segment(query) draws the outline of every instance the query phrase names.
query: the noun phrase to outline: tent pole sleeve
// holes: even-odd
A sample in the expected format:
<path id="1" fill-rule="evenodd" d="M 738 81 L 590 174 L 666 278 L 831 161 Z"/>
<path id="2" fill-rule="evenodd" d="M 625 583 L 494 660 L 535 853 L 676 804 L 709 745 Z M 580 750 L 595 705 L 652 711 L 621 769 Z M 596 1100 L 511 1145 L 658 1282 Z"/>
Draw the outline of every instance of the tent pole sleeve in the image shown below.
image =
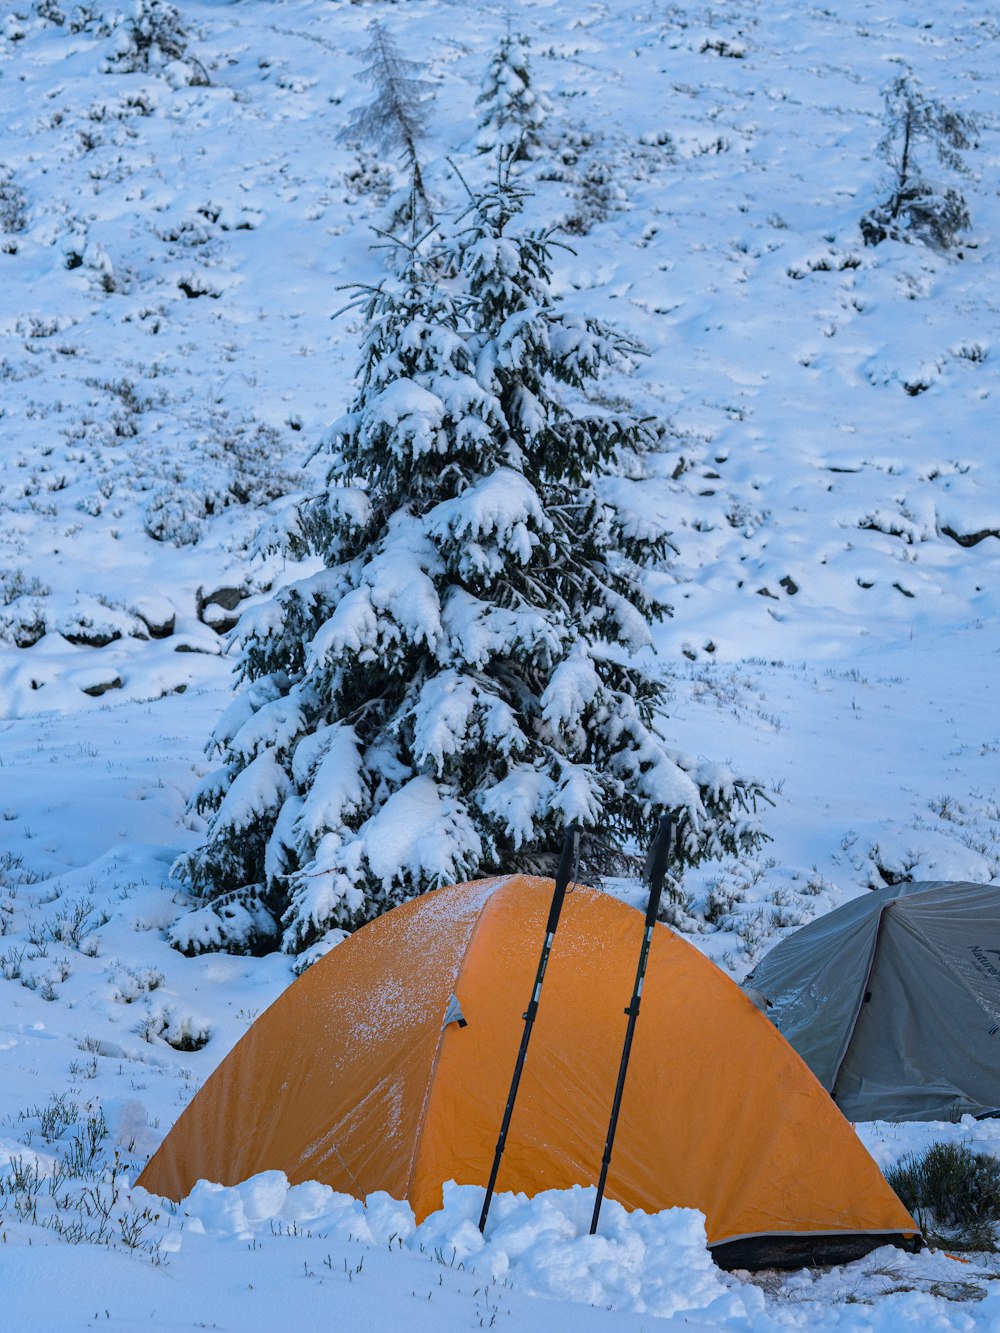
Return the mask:
<path id="1" fill-rule="evenodd" d="M 636 1024 L 639 1012 L 644 981 L 653 932 L 656 923 L 674 828 L 673 821 L 668 817 L 662 817 L 649 859 L 650 892 L 645 919 L 641 949 L 631 1001 L 625 1012 L 628 1016 L 628 1020 L 608 1130 L 603 1151 L 600 1175 L 589 1234 L 596 1234 L 618 1122 Z"/>
<path id="2" fill-rule="evenodd" d="M 869 993 L 887 911 L 895 904 L 895 899 L 891 899 L 880 907 L 879 913 L 863 985 L 860 990 L 850 1026 L 838 1053 L 828 1090 L 832 1099 L 836 1102 L 838 1082 L 860 1020 L 865 1001 L 865 996 Z"/>
<path id="3" fill-rule="evenodd" d="M 528 1005 L 523 1017 L 524 1026 L 500 1129 L 479 1223 L 480 1233 L 484 1232 L 502 1158 L 534 1021 L 537 1013 L 543 981 L 567 889 L 574 870 L 579 846 L 579 830 L 571 825 L 567 830 L 555 882 L 544 941 Z"/>

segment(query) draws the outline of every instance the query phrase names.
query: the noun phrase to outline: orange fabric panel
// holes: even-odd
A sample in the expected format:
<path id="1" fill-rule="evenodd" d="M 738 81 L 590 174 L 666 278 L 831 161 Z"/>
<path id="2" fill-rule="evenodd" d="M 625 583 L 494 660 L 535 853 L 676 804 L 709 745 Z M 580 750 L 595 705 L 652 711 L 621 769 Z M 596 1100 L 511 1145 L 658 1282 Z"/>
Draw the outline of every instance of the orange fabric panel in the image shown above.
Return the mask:
<path id="1" fill-rule="evenodd" d="M 596 1182 L 624 1030 L 623 1007 L 628 1001 L 613 939 L 598 936 L 581 903 L 603 897 L 590 890 L 572 889 L 567 895 L 551 955 L 496 1189 L 536 1191 Z M 551 882 L 514 876 L 493 895 L 471 943 L 456 991 L 469 1027 L 445 1033 L 427 1113 L 410 1199 L 419 1218 L 441 1205 L 441 1183 L 450 1179 L 486 1186 L 543 939 L 551 897 Z M 639 948 L 637 944 L 626 986 L 630 990 Z M 641 935 L 642 917 L 617 903 L 620 911 L 637 919 Z M 588 942 L 580 948 L 581 928 Z"/>
<path id="2" fill-rule="evenodd" d="M 398 908 L 356 933 L 300 978 L 260 1019 L 200 1091 L 139 1180 L 147 1188 L 179 1199 L 202 1177 L 231 1184 L 267 1168 L 281 1168 L 293 1182 L 314 1178 L 358 1195 L 381 1189 L 409 1199 L 419 1220 L 440 1206 L 443 1181 L 486 1185 L 550 906 L 552 881 L 514 876 L 436 891 Z M 607 1190 L 608 1197 L 651 1212 L 676 1204 L 703 1210 L 711 1243 L 749 1235 L 917 1231 L 912 1221 L 828 1095 L 772 1025 L 718 968 L 664 926 L 656 927 Z M 607 895 L 579 886 L 568 893 L 550 961 L 497 1188 L 529 1192 L 597 1182 L 643 929 L 642 915 Z M 468 1026 L 441 1025 L 451 991 L 459 998 Z"/>
<path id="3" fill-rule="evenodd" d="M 665 927 L 655 928 L 609 1178 L 607 1196 L 650 1212 L 676 1204 L 704 1210 L 711 1243 L 745 1235 L 841 1231 L 915 1232 L 914 1224 L 830 1098 L 772 1025 L 719 969 Z M 598 1177 L 643 929 L 643 916 L 608 896 L 581 887 L 568 895 L 550 961 L 497 1188 L 528 1191 L 594 1184 Z M 521 1017 L 532 983 L 549 903 L 551 883 L 517 877 L 510 880 L 490 899 L 470 946 L 457 991 L 469 1027 L 445 1033 L 423 1130 L 410 1198 L 418 1218 L 440 1206 L 442 1180 L 485 1185 L 522 1028 Z"/>
<path id="4" fill-rule="evenodd" d="M 656 933 L 621 1116 L 631 1118 L 620 1136 L 640 1161 L 644 1138 L 659 1131 L 662 1148 L 656 1178 L 631 1176 L 629 1190 L 654 1198 L 669 1181 L 679 1203 L 694 1201 L 707 1215 L 710 1242 L 757 1234 L 884 1231 L 917 1234 L 916 1226 L 832 1100 L 790 1046 L 732 981 L 688 944 L 664 928 Z M 608 1183 L 621 1188 L 626 1158 L 617 1156 Z"/>
<path id="5" fill-rule="evenodd" d="M 494 881 L 432 894 L 402 905 L 344 941 L 293 983 L 257 1021 L 201 1088 L 137 1181 L 145 1188 L 178 1200 L 201 1178 L 232 1185 L 266 1169 L 282 1169 L 293 1183 L 316 1179 L 358 1196 L 381 1189 L 405 1198 L 427 1088 L 447 1003 L 456 981 L 467 941 Z"/>

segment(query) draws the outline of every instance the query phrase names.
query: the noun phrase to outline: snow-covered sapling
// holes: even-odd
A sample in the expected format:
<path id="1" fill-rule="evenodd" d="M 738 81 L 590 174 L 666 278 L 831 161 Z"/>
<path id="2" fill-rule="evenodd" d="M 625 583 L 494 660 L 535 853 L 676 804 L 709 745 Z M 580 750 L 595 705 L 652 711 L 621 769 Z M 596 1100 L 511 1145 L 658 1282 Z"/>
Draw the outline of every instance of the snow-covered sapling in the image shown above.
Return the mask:
<path id="1" fill-rule="evenodd" d="M 576 193 L 576 206 L 563 224 L 565 231 L 572 235 L 587 235 L 594 225 L 608 220 L 612 213 L 628 206 L 626 193 L 618 181 L 614 168 L 607 162 L 595 160 L 589 163 L 580 180 Z"/>
<path id="2" fill-rule="evenodd" d="M 969 207 L 962 193 L 953 186 L 927 176 L 918 159 L 920 146 L 931 146 L 941 167 L 952 172 L 967 172 L 962 153 L 973 146 L 975 123 L 973 118 L 955 111 L 936 100 L 926 97 L 911 74 L 902 74 L 885 90 L 886 130 L 877 150 L 890 166 L 889 197 L 866 214 L 859 224 L 866 244 L 875 246 L 886 239 L 906 240 L 915 237 L 938 249 L 951 248 L 970 224 Z"/>
<path id="3" fill-rule="evenodd" d="M 541 147 L 541 129 L 552 108 L 548 99 L 532 81 L 527 38 L 508 29 L 488 67 L 476 105 L 480 110 L 476 143 L 479 152 L 501 153 L 510 160 L 517 161 L 536 158 Z"/>
<path id="4" fill-rule="evenodd" d="M 431 96 L 431 85 L 417 77 L 419 66 L 402 55 L 394 40 L 377 18 L 368 26 L 369 44 L 361 55 L 365 63 L 357 77 L 372 87 L 374 95 L 371 101 L 357 108 L 338 136 L 343 141 L 357 146 L 361 152 L 379 151 L 398 155 L 412 184 L 412 199 L 422 222 L 430 222 L 432 216 L 420 161 L 420 149 L 426 136 Z M 406 210 L 397 210 L 401 219 Z"/>
<path id="5" fill-rule="evenodd" d="M 332 929 L 350 929 L 408 897 L 441 884 L 514 869 L 551 873 L 568 823 L 582 828 L 584 874 L 622 868 L 629 848 L 646 843 L 661 813 L 673 812 L 682 828 L 675 866 L 752 847 L 761 835 L 748 814 L 759 789 L 727 770 L 669 749 L 662 736 L 664 689 L 648 622 L 664 609 L 644 590 L 643 569 L 669 550 L 666 508 L 639 479 L 654 428 L 635 416 L 581 407 L 602 368 L 630 365 L 639 349 L 601 321 L 562 311 L 549 288 L 553 232 L 519 227 L 523 197 L 502 169 L 493 188 L 475 195 L 449 237 L 396 242 L 399 274 L 360 294 L 366 328 L 357 394 L 326 440 L 332 458 L 326 489 L 300 505 L 282 540 L 294 553 L 318 557 L 323 567 L 243 615 L 240 671 L 247 686 L 220 722 L 213 739 L 223 766 L 202 783 L 194 802 L 209 818 L 207 841 L 177 867 L 206 904 L 175 926 L 172 940 L 183 949 L 269 947 L 278 936 L 288 951 L 302 952 Z"/>

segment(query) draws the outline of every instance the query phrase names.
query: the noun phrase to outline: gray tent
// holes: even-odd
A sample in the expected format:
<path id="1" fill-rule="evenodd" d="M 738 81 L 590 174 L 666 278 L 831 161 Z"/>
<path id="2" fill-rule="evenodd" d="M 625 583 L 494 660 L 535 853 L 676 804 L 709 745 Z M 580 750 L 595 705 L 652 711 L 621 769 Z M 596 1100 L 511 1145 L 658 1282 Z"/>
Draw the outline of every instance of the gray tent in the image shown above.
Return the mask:
<path id="1" fill-rule="evenodd" d="M 1000 887 L 967 883 L 926 882 L 900 885 L 868 893 L 815 920 L 778 944 L 758 965 L 747 981 L 768 1000 L 768 1015 L 832 1095 L 845 1115 L 851 1120 L 956 1120 L 963 1114 L 1000 1114 Z"/>

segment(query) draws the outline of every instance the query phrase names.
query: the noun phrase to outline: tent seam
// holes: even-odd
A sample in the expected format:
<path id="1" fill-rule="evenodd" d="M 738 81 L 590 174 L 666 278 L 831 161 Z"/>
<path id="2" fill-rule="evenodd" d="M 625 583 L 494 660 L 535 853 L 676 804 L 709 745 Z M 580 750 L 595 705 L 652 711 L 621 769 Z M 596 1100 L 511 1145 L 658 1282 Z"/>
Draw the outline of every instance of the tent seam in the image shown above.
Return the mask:
<path id="1" fill-rule="evenodd" d="M 848 1055 L 858 1026 L 875 965 L 883 927 L 883 920 L 890 907 L 897 901 L 894 897 L 880 907 L 871 951 L 863 985 L 860 991 L 860 999 L 855 1008 L 849 1032 L 840 1049 L 829 1087 L 830 1096 L 835 1100 L 837 1083 Z"/>
<path id="2" fill-rule="evenodd" d="M 431 1100 L 448 1025 L 442 1025 L 439 1030 L 437 1043 L 422 1101 L 417 1131 L 407 1170 L 404 1198 L 409 1199 L 416 1165 L 418 1160 L 426 1126 L 426 1113 Z M 484 917 L 497 891 L 514 879 L 516 875 L 498 876 L 495 885 L 481 907 L 462 953 L 454 980 L 452 993 L 456 994 L 462 977 L 468 953 L 478 935 Z"/>

